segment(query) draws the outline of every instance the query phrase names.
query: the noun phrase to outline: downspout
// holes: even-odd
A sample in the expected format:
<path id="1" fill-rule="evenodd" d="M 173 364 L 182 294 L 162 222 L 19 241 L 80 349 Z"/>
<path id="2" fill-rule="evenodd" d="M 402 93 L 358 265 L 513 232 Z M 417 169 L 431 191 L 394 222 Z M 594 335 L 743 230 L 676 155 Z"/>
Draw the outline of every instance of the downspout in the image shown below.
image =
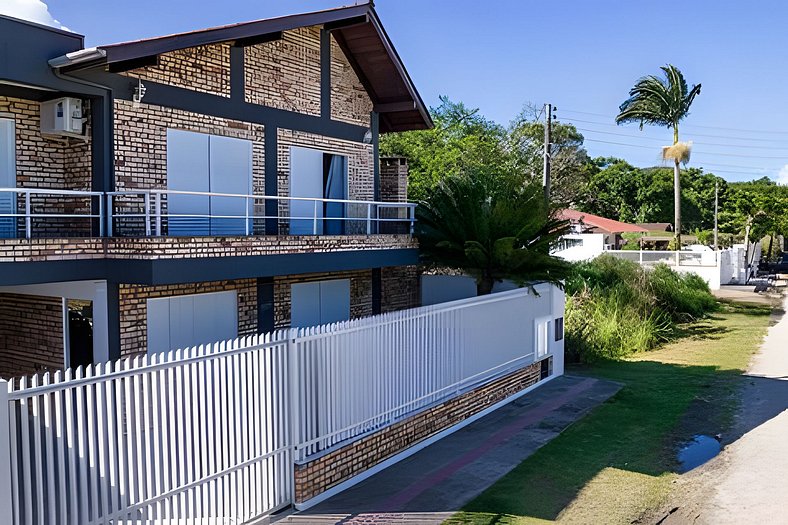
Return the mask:
<path id="1" fill-rule="evenodd" d="M 56 77 L 68 82 L 72 82 L 100 89 L 106 92 L 104 99 L 104 120 L 110 135 L 104 144 L 105 160 L 109 166 L 108 171 L 102 167 L 106 184 L 105 192 L 114 190 L 114 176 L 112 168 L 112 138 L 111 134 L 114 120 L 112 102 L 114 98 L 114 92 L 111 87 L 62 73 L 58 67 L 52 67 L 53 73 Z M 121 359 L 120 333 L 120 307 L 118 282 L 107 279 L 106 289 L 107 356 L 111 360 Z M 101 220 L 105 221 L 104 231 L 108 233 L 107 224 L 108 213 Z M 91 146 L 95 148 L 95 139 Z M 90 163 L 93 167 L 93 158 Z M 91 181 L 93 177 L 91 173 Z"/>

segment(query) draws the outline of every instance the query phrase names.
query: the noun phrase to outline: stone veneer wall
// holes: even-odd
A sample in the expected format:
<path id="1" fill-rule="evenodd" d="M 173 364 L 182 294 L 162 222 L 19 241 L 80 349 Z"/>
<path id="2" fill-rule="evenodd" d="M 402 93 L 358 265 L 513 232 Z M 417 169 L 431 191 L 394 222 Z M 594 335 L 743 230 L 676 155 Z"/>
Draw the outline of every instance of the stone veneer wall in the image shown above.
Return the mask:
<path id="1" fill-rule="evenodd" d="M 178 50 L 162 54 L 158 59 L 158 65 L 140 68 L 123 73 L 128 76 L 197 91 L 226 97 L 230 97 L 230 43 L 217 43 Z"/>
<path id="2" fill-rule="evenodd" d="M 64 365 L 63 320 L 62 299 L 58 297 L 50 297 L 2 293 L 0 297 L 0 378 L 9 378 L 33 374 L 41 371 L 62 369 Z"/>
<path id="3" fill-rule="evenodd" d="M 454 425 L 508 397 L 540 382 L 540 363 L 534 363 L 490 383 L 439 404 L 367 436 L 351 442 L 340 448 L 295 467 L 295 502 L 302 503 L 359 474 L 392 456 L 445 429 Z"/>
<path id="4" fill-rule="evenodd" d="M 253 191 L 260 194 L 264 193 L 264 126 L 260 125 L 147 104 L 142 104 L 136 109 L 131 102 L 115 99 L 115 108 L 114 138 L 115 146 L 115 174 L 117 189 L 124 190 L 144 188 L 166 189 L 167 143 L 167 129 L 175 129 L 249 140 L 253 142 Z"/>
<path id="5" fill-rule="evenodd" d="M 251 335 L 257 333 L 257 290 L 255 278 L 237 280 L 193 283 L 161 286 L 150 286 L 121 284 L 119 288 L 120 322 L 121 356 L 127 356 L 147 352 L 147 298 L 170 297 L 193 294 L 235 290 L 238 292 L 238 336 Z"/>
<path id="6" fill-rule="evenodd" d="M 356 74 L 346 56 L 333 36 L 331 36 L 331 119 L 369 127 L 370 125 L 370 115 L 373 110 L 373 104 L 369 95 Z"/>
<path id="7" fill-rule="evenodd" d="M 332 272 L 274 277 L 274 322 L 275 328 L 285 328 L 290 326 L 291 314 L 291 285 L 297 283 L 311 282 L 335 279 L 350 279 L 350 318 L 353 319 L 372 315 L 372 270 L 361 270 L 346 272 Z"/>
<path id="8" fill-rule="evenodd" d="M 381 313 L 384 313 L 417 307 L 421 306 L 420 295 L 420 273 L 418 267 L 414 265 L 409 266 L 387 267 L 381 268 Z"/>
<path id="9" fill-rule="evenodd" d="M 251 103 L 312 115 L 319 116 L 321 111 L 320 102 L 320 29 L 316 26 L 284 31 L 282 39 L 244 48 L 245 101 Z"/>

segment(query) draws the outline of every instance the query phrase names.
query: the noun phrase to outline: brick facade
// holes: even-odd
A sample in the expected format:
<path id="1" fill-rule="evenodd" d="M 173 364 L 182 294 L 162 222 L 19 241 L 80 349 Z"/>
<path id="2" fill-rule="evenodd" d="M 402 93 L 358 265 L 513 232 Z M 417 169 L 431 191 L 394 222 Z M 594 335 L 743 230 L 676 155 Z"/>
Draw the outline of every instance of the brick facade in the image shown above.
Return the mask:
<path id="1" fill-rule="evenodd" d="M 230 43 L 218 43 L 173 51 L 159 55 L 157 66 L 150 66 L 133 70 L 124 74 L 128 76 L 197 91 L 226 97 L 230 97 Z"/>
<path id="2" fill-rule="evenodd" d="M 357 76 L 345 54 L 332 35 L 331 45 L 331 119 L 369 127 L 370 125 L 370 115 L 373 110 L 373 104 L 369 95 Z"/>
<path id="3" fill-rule="evenodd" d="M 147 352 L 147 298 L 170 297 L 193 294 L 235 290 L 238 294 L 238 336 L 257 334 L 257 288 L 255 279 L 243 279 L 241 280 L 194 283 L 162 286 L 120 285 L 119 292 L 121 344 L 121 355 L 126 356 Z"/>
<path id="4" fill-rule="evenodd" d="M 407 202 L 408 165 L 406 157 L 380 157 L 380 188 L 381 200 L 387 202 Z"/>
<path id="5" fill-rule="evenodd" d="M 116 99 L 114 113 L 115 175 L 117 190 L 146 188 L 166 189 L 167 146 L 167 129 L 175 129 L 249 140 L 253 142 L 252 152 L 253 192 L 260 194 L 264 194 L 264 126 L 235 120 L 188 112 L 171 108 L 146 104 L 142 104 L 136 109 L 131 102 Z"/>
<path id="6" fill-rule="evenodd" d="M 37 101 L 0 96 L 0 118 L 14 119 L 16 135 L 16 164 L 17 168 L 16 187 L 79 190 L 91 190 L 91 142 L 76 138 L 46 137 L 40 133 L 40 107 Z M 31 198 L 32 211 L 36 213 L 75 214 L 90 213 L 90 197 L 73 197 L 67 198 L 33 194 Z M 38 236 L 66 235 L 81 236 L 90 234 L 90 219 L 39 218 L 32 221 L 32 227 Z M 17 195 L 17 213 L 24 213 L 24 199 Z M 23 232 L 24 220 L 18 219 L 18 231 Z"/>
<path id="7" fill-rule="evenodd" d="M 319 116 L 321 111 L 320 102 L 320 28 L 313 26 L 284 32 L 281 39 L 244 48 L 245 101 L 252 103 L 312 115 Z"/>
<path id="8" fill-rule="evenodd" d="M 8 378 L 34 374 L 42 371 L 63 369 L 64 364 L 63 325 L 62 299 L 58 297 L 50 297 L 2 293 L 0 297 L 0 378 Z"/>
<path id="9" fill-rule="evenodd" d="M 439 404 L 306 463 L 295 466 L 295 502 L 302 503 L 359 474 L 392 456 L 445 429 L 456 424 L 504 399 L 537 383 L 540 379 L 540 363 L 534 363 L 488 384 Z"/>
<path id="10" fill-rule="evenodd" d="M 291 284 L 336 279 L 350 279 L 350 318 L 353 319 L 372 315 L 372 275 L 371 270 L 362 270 L 349 272 L 335 272 L 282 276 L 274 278 L 274 320 L 275 328 L 285 328 L 290 326 L 291 316 Z"/>
<path id="11" fill-rule="evenodd" d="M 381 313 L 384 313 L 406 309 L 419 307 L 421 305 L 420 290 L 420 273 L 418 267 L 411 265 L 412 266 L 385 267 L 381 269 Z"/>

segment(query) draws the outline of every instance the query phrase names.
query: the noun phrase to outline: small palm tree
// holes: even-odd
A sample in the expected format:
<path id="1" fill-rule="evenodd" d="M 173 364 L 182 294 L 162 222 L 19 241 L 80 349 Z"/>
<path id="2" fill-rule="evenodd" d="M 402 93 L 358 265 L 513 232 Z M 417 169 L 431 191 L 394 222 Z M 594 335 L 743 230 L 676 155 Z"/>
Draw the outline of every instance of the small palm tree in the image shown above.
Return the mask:
<path id="1" fill-rule="evenodd" d="M 560 284 L 568 276 L 571 266 L 563 260 L 550 255 L 550 247 L 567 231 L 568 223 L 554 218 L 546 209 L 541 184 L 523 185 L 500 176 L 484 175 L 474 177 L 463 174 L 444 178 L 417 209 L 417 233 L 423 262 L 435 266 L 459 269 L 475 278 L 478 296 L 491 293 L 495 282 L 509 278 L 521 285 L 531 282 L 544 281 Z"/>
<path id="2" fill-rule="evenodd" d="M 679 143 L 679 122 L 685 118 L 695 97 L 700 93 L 701 85 L 694 85 L 690 90 L 681 71 L 673 65 L 669 64 L 660 68 L 664 74 L 663 79 L 651 74 L 638 80 L 629 93 L 629 98 L 620 105 L 616 123 L 639 122 L 641 130 L 644 124 L 669 127 L 673 129 L 673 146 L 663 148 L 663 159 L 674 161 L 674 244 L 676 249 L 681 249 L 680 163 L 689 161 L 691 143 Z"/>

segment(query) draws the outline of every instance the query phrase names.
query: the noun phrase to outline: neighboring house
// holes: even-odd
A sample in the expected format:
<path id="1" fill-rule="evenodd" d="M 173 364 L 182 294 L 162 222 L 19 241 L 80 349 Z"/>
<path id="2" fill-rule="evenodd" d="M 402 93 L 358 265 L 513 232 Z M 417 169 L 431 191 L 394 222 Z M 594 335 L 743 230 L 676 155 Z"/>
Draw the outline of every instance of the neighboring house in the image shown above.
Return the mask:
<path id="1" fill-rule="evenodd" d="M 8 50 L 0 61 L 0 333 L 0 377 L 97 362 L 270 331 L 280 327 L 313 325 L 418 306 L 417 246 L 411 235 L 413 206 L 406 203 L 407 162 L 403 159 L 378 159 L 378 133 L 431 128 L 430 116 L 371 5 L 364 4 L 85 49 L 80 35 L 0 16 L 0 45 Z"/>
<path id="2" fill-rule="evenodd" d="M 571 229 L 571 233 L 576 234 L 602 234 L 604 249 L 620 249 L 624 243 L 622 233 L 647 233 L 646 229 L 636 225 L 622 222 L 606 218 L 592 214 L 572 209 L 563 209 L 558 213 L 561 219 L 570 221 Z"/>
<path id="3" fill-rule="evenodd" d="M 672 232 L 674 231 L 673 227 L 671 223 L 638 223 L 635 225 L 644 229 L 650 234 L 663 234 L 666 232 Z"/>

